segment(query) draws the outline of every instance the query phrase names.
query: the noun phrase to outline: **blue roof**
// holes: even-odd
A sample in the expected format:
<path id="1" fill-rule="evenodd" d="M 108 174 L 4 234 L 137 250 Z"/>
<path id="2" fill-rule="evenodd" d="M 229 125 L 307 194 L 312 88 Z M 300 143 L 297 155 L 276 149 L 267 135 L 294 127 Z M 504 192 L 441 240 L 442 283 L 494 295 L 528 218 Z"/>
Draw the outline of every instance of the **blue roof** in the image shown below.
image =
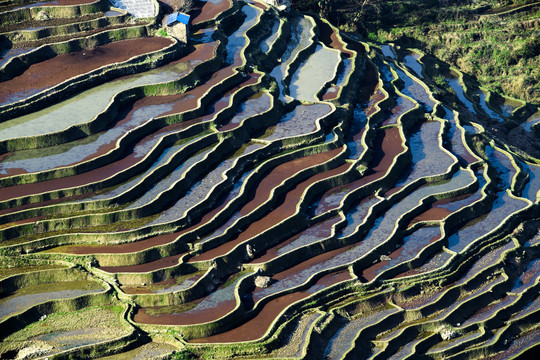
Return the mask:
<path id="1" fill-rule="evenodd" d="M 188 14 L 181 13 L 179 12 L 175 12 L 175 13 L 168 15 L 166 19 L 166 24 L 167 26 L 173 24 L 173 23 L 178 22 L 188 25 L 190 17 Z"/>

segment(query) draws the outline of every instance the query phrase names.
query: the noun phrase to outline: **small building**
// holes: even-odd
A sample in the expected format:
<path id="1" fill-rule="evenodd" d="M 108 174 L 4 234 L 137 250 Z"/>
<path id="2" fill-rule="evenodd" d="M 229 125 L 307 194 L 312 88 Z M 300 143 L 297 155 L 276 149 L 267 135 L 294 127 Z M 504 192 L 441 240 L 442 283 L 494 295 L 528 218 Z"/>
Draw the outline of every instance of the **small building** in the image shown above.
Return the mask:
<path id="1" fill-rule="evenodd" d="M 179 12 L 175 12 L 167 16 L 165 22 L 165 26 L 168 34 L 175 37 L 179 40 L 185 43 L 188 43 L 189 35 L 189 25 L 190 15 Z"/>

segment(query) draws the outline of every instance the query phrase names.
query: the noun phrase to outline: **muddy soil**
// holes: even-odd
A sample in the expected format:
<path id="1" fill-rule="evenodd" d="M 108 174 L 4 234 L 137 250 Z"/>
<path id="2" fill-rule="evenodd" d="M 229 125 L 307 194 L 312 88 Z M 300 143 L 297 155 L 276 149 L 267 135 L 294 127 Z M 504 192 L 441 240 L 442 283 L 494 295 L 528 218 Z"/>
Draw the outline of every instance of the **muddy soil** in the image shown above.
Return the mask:
<path id="1" fill-rule="evenodd" d="M 197 8 L 191 13 L 192 23 L 194 25 L 210 20 L 214 18 L 219 14 L 224 11 L 232 7 L 232 1 L 228 0 L 214 0 L 202 1 L 198 0 L 197 3 Z"/>
<path id="2" fill-rule="evenodd" d="M 336 208 L 339 206 L 339 202 L 328 200 L 340 193 L 344 195 L 352 191 L 381 178 L 388 170 L 394 158 L 404 150 L 402 143 L 401 135 L 397 127 L 392 127 L 378 133 L 373 145 L 373 149 L 375 149 L 373 158 L 370 164 L 370 168 L 364 177 L 350 183 L 336 187 L 326 191 L 321 197 L 314 212 L 318 215 Z"/>
<path id="3" fill-rule="evenodd" d="M 424 212 L 411 220 L 410 225 L 422 221 L 437 221 L 442 220 L 452 213 L 455 212 L 440 206 L 452 203 L 452 202 L 466 199 L 472 195 L 470 194 L 465 194 L 463 195 L 446 199 L 438 200 L 431 204 L 429 208 Z"/>
<path id="4" fill-rule="evenodd" d="M 161 105 L 163 109 L 161 113 L 157 110 L 152 112 L 154 118 L 168 115 L 184 111 L 193 107 L 195 102 L 192 99 L 194 95 L 187 93 L 186 94 L 180 93 L 181 94 L 158 96 L 148 96 L 133 102 L 129 102 L 121 107 L 116 118 L 113 122 L 114 125 L 108 129 L 109 133 L 116 133 L 117 137 L 111 137 L 107 143 L 103 143 L 96 149 L 83 158 L 70 164 L 62 163 L 62 165 L 57 167 L 73 166 L 89 160 L 94 159 L 105 154 L 114 149 L 118 146 L 117 141 L 128 131 L 141 124 L 139 119 L 134 125 L 132 119 L 136 114 L 140 119 L 141 115 L 138 112 L 147 107 L 156 108 Z M 214 55 L 215 43 L 210 44 L 196 45 L 194 51 L 186 56 L 169 64 L 173 66 L 177 63 L 185 63 L 208 60 Z M 9 168 L 6 172 L 6 176 L 11 176 L 26 173 L 25 169 L 21 168 Z M 164 128 L 157 130 L 153 137 L 158 136 L 163 133 L 171 132 L 179 124 L 173 124 Z M 13 153 L 9 153 L 4 156 L 2 161 L 8 162 Z M 189 71 L 189 69 L 184 72 L 177 75 L 176 78 L 180 78 Z M 80 140 L 72 143 L 75 147 L 85 140 Z M 115 128 L 123 130 L 114 132 Z M 128 79 L 128 76 L 122 78 Z M 102 134 L 107 136 L 107 133 Z"/>
<path id="5" fill-rule="evenodd" d="M 296 234 L 284 241 L 280 242 L 280 244 L 264 251 L 257 257 L 250 262 L 252 264 L 261 264 L 269 261 L 280 255 L 297 248 L 296 246 L 290 246 L 290 244 L 296 241 L 307 233 L 309 234 L 307 236 L 310 242 L 318 241 L 330 236 L 332 229 L 336 223 L 340 221 L 341 217 L 337 216 L 333 218 L 317 224 L 312 224 L 311 227 L 305 230 L 300 233 Z M 317 240 L 311 240 L 314 236 Z M 316 232 L 311 229 L 317 228 Z M 304 243 L 298 245 L 298 247 L 302 246 Z"/>
<path id="6" fill-rule="evenodd" d="M 316 21 L 320 32 L 319 39 L 327 46 L 334 49 L 341 51 L 346 58 L 350 58 L 355 53 L 345 48 L 345 47 L 339 40 L 337 33 L 325 22 L 321 21 L 317 19 Z M 355 46 L 351 47 L 349 44 L 348 48 L 354 48 L 354 50 L 359 52 L 362 54 L 366 51 L 360 46 Z"/>
<path id="7" fill-rule="evenodd" d="M 0 83 L 0 105 L 20 100 L 47 88 L 51 87 L 69 79 L 113 63 L 125 61 L 135 56 L 160 50 L 172 44 L 170 39 L 158 37 L 149 37 L 147 38 L 124 40 L 111 43 L 91 49 L 86 49 L 71 53 L 59 55 L 47 60 L 33 64 L 21 74 L 9 80 Z"/>
<path id="8" fill-rule="evenodd" d="M 260 313 L 250 320 L 235 328 L 226 332 L 205 338 L 190 340 L 193 343 L 221 343 L 249 341 L 257 339 L 263 336 L 277 316 L 285 307 L 308 296 L 308 293 L 296 292 L 295 293 L 289 294 L 271 301 L 264 306 Z"/>
<path id="9" fill-rule="evenodd" d="M 321 173 L 308 180 L 308 181 L 298 185 L 293 191 L 289 192 L 281 205 L 261 219 L 253 223 L 233 240 L 206 252 L 198 256 L 191 258 L 189 262 L 198 261 L 209 260 L 226 253 L 233 249 L 237 245 L 267 229 L 292 215 L 296 210 L 296 206 L 304 189 L 310 184 L 319 179 L 329 175 L 325 173 Z M 243 214 L 248 214 L 267 199 L 270 193 L 274 187 L 295 173 L 300 169 L 325 162 L 334 157 L 343 150 L 339 148 L 326 153 L 312 155 L 283 164 L 277 167 L 266 176 L 260 183 L 253 200 L 245 205 L 241 212 Z"/>
<path id="10" fill-rule="evenodd" d="M 220 302 L 217 307 L 209 308 L 192 313 L 188 312 L 186 313 L 179 312 L 181 313 L 164 314 L 159 316 L 153 316 L 149 314 L 145 308 L 139 308 L 134 316 L 134 321 L 138 323 L 147 324 L 172 325 L 183 325 L 200 324 L 217 320 L 233 310 L 236 306 L 236 300 L 229 300 Z"/>
<path id="11" fill-rule="evenodd" d="M 339 272 L 328 274 L 317 281 L 311 288 L 304 292 L 296 292 L 279 297 L 268 302 L 254 318 L 245 322 L 241 325 L 231 330 L 219 334 L 204 338 L 189 340 L 193 343 L 203 343 L 236 342 L 255 340 L 263 336 L 277 316 L 280 313 L 288 306 L 293 303 L 305 298 L 313 292 L 325 287 L 335 284 L 339 282 L 351 279 L 350 275 L 348 271 L 339 271 Z"/>
<path id="12" fill-rule="evenodd" d="M 12 187 L 0 189 L 0 200 L 4 200 L 12 198 L 54 190 L 60 188 L 76 187 L 106 178 L 115 174 L 121 169 L 125 169 L 132 166 L 143 158 L 145 154 L 131 153 L 122 159 L 104 166 L 100 168 L 78 175 L 46 181 L 38 183 L 21 185 L 16 187 Z M 234 70 L 230 67 L 217 73 L 205 84 L 183 95 L 188 95 L 185 101 L 175 104 L 175 108 L 169 112 L 174 113 L 188 110 L 198 105 L 196 99 L 212 86 L 227 77 Z M 189 121 L 173 125 L 165 130 L 171 131 L 173 127 L 184 128 L 198 121 L 196 119 Z M 138 143 L 144 143 L 154 138 L 157 134 L 150 134 L 143 139 Z M 256 81 L 256 75 L 247 81 L 248 85 Z"/>

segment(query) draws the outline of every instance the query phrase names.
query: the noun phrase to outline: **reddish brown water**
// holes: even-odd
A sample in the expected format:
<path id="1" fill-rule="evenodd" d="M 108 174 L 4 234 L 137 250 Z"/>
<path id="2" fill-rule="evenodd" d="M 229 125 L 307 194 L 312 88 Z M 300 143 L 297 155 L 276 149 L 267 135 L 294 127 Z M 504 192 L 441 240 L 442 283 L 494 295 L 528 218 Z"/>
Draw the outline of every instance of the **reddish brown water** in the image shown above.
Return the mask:
<path id="1" fill-rule="evenodd" d="M 430 208 L 423 213 L 416 217 L 411 221 L 410 225 L 414 225 L 412 224 L 423 221 L 437 221 L 442 220 L 452 213 L 447 209 L 437 207 L 435 204 L 432 204 Z"/>
<path id="2" fill-rule="evenodd" d="M 111 43 L 91 49 L 86 49 L 71 53 L 59 55 L 47 60 L 33 64 L 21 74 L 10 80 L 0 83 L 0 104 L 19 100 L 27 96 L 60 83 L 72 77 L 81 75 L 109 64 L 125 61 L 132 57 L 160 50 L 172 44 L 170 39 L 159 37 L 123 40 Z"/>
<path id="3" fill-rule="evenodd" d="M 32 223 L 39 221 L 47 217 L 45 216 L 39 216 L 37 217 L 24 219 L 3 224 L 0 225 L 8 227 L 9 226 L 13 226 L 25 224 Z"/>
<path id="4" fill-rule="evenodd" d="M 112 129 L 122 127 L 130 121 L 135 112 L 147 106 L 167 104 L 173 104 L 176 106 L 171 110 L 156 115 L 153 117 L 168 115 L 175 112 L 179 104 L 185 104 L 187 98 L 191 94 L 175 94 L 177 95 L 159 96 L 148 96 L 129 104 L 124 105 L 119 111 L 121 118 L 117 120 Z M 195 45 L 195 50 L 181 59 L 168 64 L 173 66 L 178 63 L 181 63 L 210 60 L 215 54 L 217 43 L 207 43 L 203 44 Z M 117 143 L 119 137 L 111 139 L 109 143 L 103 145 L 83 159 L 68 165 L 62 165 L 61 167 L 73 166 L 80 163 L 99 157 L 117 147 Z M 18 175 L 16 174 L 27 173 L 26 169 L 10 169 L 9 174 L 4 175 L 0 175 L 0 177 Z M 179 79 L 192 69 L 186 69 L 186 71 L 175 76 Z M 157 132 L 157 134 L 170 131 L 169 126 Z M 125 128 L 126 132 L 134 126 Z M 129 78 L 128 75 L 123 78 Z"/>
<path id="5" fill-rule="evenodd" d="M 349 270 L 342 270 L 334 273 L 330 273 L 320 278 L 313 286 L 313 288 L 319 286 L 329 287 L 330 286 L 344 281 L 353 279 Z"/>
<path id="6" fill-rule="evenodd" d="M 154 246 L 166 244 L 172 242 L 177 238 L 179 233 L 173 233 L 152 237 L 144 240 L 118 245 L 95 245 L 86 246 L 72 245 L 59 247 L 48 250 L 47 252 L 74 254 L 91 254 L 114 253 L 128 253 L 141 251 Z"/>
<path id="7" fill-rule="evenodd" d="M 274 280 L 279 281 L 283 280 L 300 273 L 305 270 L 315 265 L 326 262 L 328 260 L 352 248 L 356 244 L 352 244 L 347 246 L 320 254 L 298 264 L 292 267 L 274 275 L 272 278 Z M 253 304 L 262 299 L 262 296 L 257 293 L 262 289 L 256 288 L 252 295 Z"/>
<path id="8" fill-rule="evenodd" d="M 261 0 L 255 0 L 253 3 L 253 5 L 263 10 L 265 10 L 269 8 L 270 7 L 266 4 L 259 1 Z"/>
<path id="9" fill-rule="evenodd" d="M 120 286 L 121 290 L 128 294 L 149 294 L 158 293 L 155 291 L 153 291 L 145 285 L 137 285 L 129 284 L 131 285 Z M 162 281 L 152 283 L 152 287 L 156 288 L 163 287 L 169 288 L 173 287 L 177 284 L 177 280 L 176 276 L 171 278 L 168 278 Z M 189 276 L 183 281 L 188 281 L 195 282 L 204 275 L 202 272 L 200 272 L 190 277 Z"/>
<path id="10" fill-rule="evenodd" d="M 390 264 L 390 260 L 382 260 L 384 261 L 380 261 L 373 265 L 363 270 L 361 274 L 361 278 L 366 281 L 369 282 L 373 280 L 378 274 L 380 272 L 386 267 Z M 393 260 L 397 258 L 401 253 L 403 249 L 401 247 L 396 250 L 390 254 L 388 256 Z"/>
<path id="11" fill-rule="evenodd" d="M 341 51 L 345 57 L 345 58 L 349 58 L 353 56 L 354 52 L 347 49 L 343 43 L 339 41 L 338 34 L 325 22 L 316 19 L 317 25 L 320 31 L 319 40 L 323 42 L 327 46 L 334 49 Z M 363 46 L 355 46 L 347 45 L 351 50 L 354 46 L 355 48 L 352 50 L 359 51 L 362 55 L 364 51 Z"/>
<path id="12" fill-rule="evenodd" d="M 231 330 L 220 334 L 204 338 L 190 340 L 189 342 L 196 343 L 219 343 L 238 342 L 254 340 L 263 336 L 273 321 L 274 321 L 281 311 L 291 304 L 308 296 L 308 293 L 295 292 L 275 299 L 266 304 L 263 308 L 254 318 Z"/>
<path id="13" fill-rule="evenodd" d="M 294 214 L 301 195 L 306 188 L 314 182 L 326 177 L 339 173 L 340 168 L 327 172 L 318 174 L 303 182 L 296 186 L 293 190 L 289 192 L 281 205 L 261 219 L 250 224 L 248 228 L 238 235 L 235 239 L 195 257 L 191 258 L 189 262 L 209 260 L 225 254 L 241 243 L 273 226 Z M 338 155 L 342 151 L 342 147 L 325 153 L 312 155 L 289 162 L 278 166 L 265 177 L 258 186 L 254 199 L 245 205 L 240 212 L 243 214 L 248 214 L 265 201 L 274 187 L 301 169 L 323 163 Z"/>
<path id="14" fill-rule="evenodd" d="M 0 189 L 0 201 L 18 197 L 27 196 L 33 194 L 37 194 L 64 188 L 78 187 L 107 178 L 134 165 L 142 159 L 144 154 L 138 154 L 132 153 L 122 159 L 97 169 L 78 175 L 46 181 L 38 183 L 21 185 L 14 187 Z M 204 84 L 182 95 L 186 97 L 186 101 L 177 102 L 174 109 L 169 113 L 175 113 L 192 109 L 197 106 L 197 99 L 210 88 L 219 82 L 231 75 L 233 71 L 231 66 L 214 74 L 210 80 Z M 182 129 L 193 124 L 207 119 L 212 116 L 209 115 L 199 118 L 170 126 L 162 129 L 156 133 L 147 136 L 137 144 L 143 144 L 165 132 L 169 132 L 178 129 Z M 240 86 L 246 86 L 254 83 L 258 80 L 259 74 L 254 74 Z"/>
<path id="15" fill-rule="evenodd" d="M 337 192 L 346 191 L 348 192 L 359 188 L 381 178 L 388 170 L 394 158 L 404 150 L 401 135 L 397 127 L 392 127 L 378 133 L 373 145 L 374 153 L 373 159 L 371 163 L 371 168 L 367 175 L 353 182 L 330 189 L 323 194 L 321 200 L 317 209 L 317 213 L 320 214 L 338 207 L 336 204 L 324 202 L 324 199 Z M 381 151 L 376 150 L 381 149 Z"/>
<path id="16" fill-rule="evenodd" d="M 471 196 L 471 194 L 465 194 L 463 195 L 446 199 L 438 200 L 431 204 L 429 208 L 424 212 L 411 220 L 410 225 L 422 221 L 437 221 L 442 220 L 454 212 L 440 206 L 465 199 Z"/>
<path id="17" fill-rule="evenodd" d="M 78 175 L 63 178 L 59 178 L 38 183 L 19 185 L 15 187 L 9 187 L 0 189 L 0 201 L 4 201 L 10 199 L 62 189 L 76 187 L 81 187 L 90 183 L 105 179 L 116 174 L 123 169 L 125 169 L 137 163 L 140 157 L 132 153 L 125 158 L 100 168 Z M 65 198 L 62 200 L 66 200 L 69 198 Z"/>
<path id="18" fill-rule="evenodd" d="M 252 264 L 261 264 L 271 260 L 277 257 L 279 250 L 288 245 L 299 238 L 303 234 L 300 233 L 293 236 L 282 242 L 278 245 L 271 248 L 267 250 L 250 262 Z M 323 224 L 323 226 L 319 226 L 318 229 L 319 233 L 317 235 L 322 239 L 331 236 L 331 230 L 335 224 L 342 219 L 339 217 L 335 217 L 332 221 L 328 221 Z M 317 224 L 312 224 L 311 227 L 317 226 Z"/>
<path id="19" fill-rule="evenodd" d="M 148 314 L 147 309 L 143 308 L 138 309 L 134 316 L 134 321 L 138 323 L 168 325 L 186 325 L 199 324 L 217 320 L 233 310 L 236 305 L 236 300 L 233 299 L 220 302 L 218 306 L 207 308 L 202 310 L 183 313 L 162 314 L 158 316 L 153 316 Z M 202 299 L 198 299 L 190 304 L 198 303 L 202 301 Z"/>
<path id="20" fill-rule="evenodd" d="M 309 290 L 305 292 L 296 292 L 279 297 L 268 302 L 254 318 L 244 323 L 240 326 L 226 332 L 205 338 L 190 340 L 193 343 L 220 343 L 248 341 L 254 340 L 263 336 L 266 332 L 271 324 L 284 309 L 293 303 L 303 299 L 312 294 Z M 346 270 L 325 275 L 311 287 L 313 288 L 326 287 L 343 281 L 351 279 L 350 273 Z"/>
<path id="21" fill-rule="evenodd" d="M 368 117 L 374 113 L 377 110 L 376 105 L 377 104 L 384 99 L 385 95 L 381 89 L 379 84 L 377 84 L 374 90 L 374 92 L 370 97 L 368 104 L 364 111 L 366 117 Z"/>
<path id="22" fill-rule="evenodd" d="M 373 164 L 372 168 L 374 172 L 382 172 L 386 173 L 395 157 L 405 149 L 402 144 L 402 138 L 398 127 L 394 127 L 383 130 L 383 132 L 378 134 L 374 143 L 375 149 L 380 145 L 382 152 L 376 151 L 375 152 L 372 163 Z"/>
<path id="23" fill-rule="evenodd" d="M 339 86 L 331 86 L 322 97 L 322 100 L 331 100 L 336 99 L 340 89 L 342 88 Z"/>
<path id="24" fill-rule="evenodd" d="M 232 7 L 232 1 L 228 0 L 222 0 L 218 2 L 214 1 L 208 1 L 203 3 L 202 8 L 196 10 L 192 12 L 192 24 L 194 25 L 213 19 L 222 12 L 227 10 Z"/>

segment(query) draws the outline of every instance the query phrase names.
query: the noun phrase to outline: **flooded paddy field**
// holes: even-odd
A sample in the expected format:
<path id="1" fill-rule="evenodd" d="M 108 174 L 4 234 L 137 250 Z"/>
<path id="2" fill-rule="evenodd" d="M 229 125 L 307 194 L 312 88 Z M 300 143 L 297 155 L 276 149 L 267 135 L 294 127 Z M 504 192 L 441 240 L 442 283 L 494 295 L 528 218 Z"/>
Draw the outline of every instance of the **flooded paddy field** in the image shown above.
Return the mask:
<path id="1" fill-rule="evenodd" d="M 125 61 L 135 56 L 147 53 L 161 49 L 172 44 L 169 40 L 161 38 L 153 39 L 134 39 L 115 42 L 91 49 L 55 56 L 54 58 L 33 64 L 21 74 L 3 82 L 0 88 L 0 106 L 22 100 L 40 91 L 44 90 L 78 75 L 81 75 L 108 64 Z"/>
<path id="2" fill-rule="evenodd" d="M 0 129 L 0 358 L 47 358 L 51 357 L 111 359 L 182 358 L 303 358 L 307 359 L 506 358 L 533 351 L 539 342 L 540 229 L 540 159 L 496 134 L 504 127 L 537 143 L 538 107 L 490 94 L 453 69 L 440 74 L 452 96 L 433 96 L 432 90 L 443 91 L 429 79 L 419 50 L 355 41 L 317 16 L 282 13 L 264 2 L 196 1 L 190 13 L 193 31 L 186 46 L 164 35 L 150 19 L 122 23 L 126 31 L 99 30 L 112 41 L 86 49 L 75 46 L 58 55 L 25 62 L 37 50 L 30 48 L 1 48 L 0 106 L 5 112 Z M 66 91 L 57 102 L 36 107 L 33 100 L 75 78 L 82 83 L 76 91 Z M 14 3 L 0 7 L 0 14 L 22 7 L 83 6 L 86 1 L 64 0 L 53 3 Z M 119 63 L 130 70 L 94 84 L 84 76 Z M 147 57 L 150 67 L 124 65 L 133 56 Z M 23 19 L 12 31 L 27 31 Z M 96 15 L 113 11 L 107 3 Z M 158 4 L 170 14 L 170 2 Z"/>
<path id="3" fill-rule="evenodd" d="M 128 338 L 133 331 L 132 327 L 122 321 L 122 313 L 124 309 L 120 306 L 110 306 L 90 307 L 76 311 L 71 311 L 44 316 L 42 320 L 23 329 L 15 332 L 4 338 L 0 347 L 4 354 L 24 354 L 31 357 L 42 356 L 49 356 L 91 345 L 110 342 L 112 348 L 115 339 Z"/>

